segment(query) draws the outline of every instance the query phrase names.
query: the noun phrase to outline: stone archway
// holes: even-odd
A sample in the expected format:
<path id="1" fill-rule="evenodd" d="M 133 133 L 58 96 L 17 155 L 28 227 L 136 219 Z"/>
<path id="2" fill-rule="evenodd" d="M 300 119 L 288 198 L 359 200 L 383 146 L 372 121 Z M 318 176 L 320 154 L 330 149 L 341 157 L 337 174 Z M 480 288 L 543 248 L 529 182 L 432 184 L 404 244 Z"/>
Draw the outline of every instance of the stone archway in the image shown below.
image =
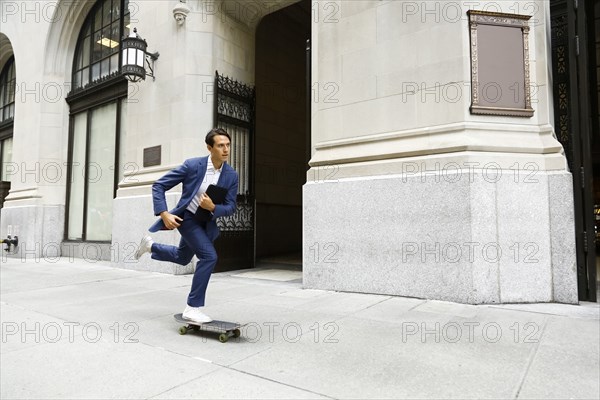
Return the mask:
<path id="1" fill-rule="evenodd" d="M 20 242 L 19 251 L 36 257 L 61 255 L 59 249 L 63 236 L 67 176 L 69 109 L 65 99 L 71 90 L 71 71 L 78 34 L 89 10 L 95 2 L 75 2 L 62 0 L 57 3 L 40 3 L 39 20 L 22 22 L 18 27 L 18 42 L 14 43 L 17 63 L 24 58 L 18 56 L 31 46 L 27 39 L 34 31 L 44 43 L 33 46 L 38 49 L 39 57 L 27 57 L 26 62 L 19 62 L 17 74 L 16 107 L 14 126 L 13 161 L 23 173 L 12 183 L 10 192 L 5 200 L 2 217 L 2 226 L 11 225 L 19 231 Z M 44 174 L 51 170 L 50 176 Z"/>
<path id="2" fill-rule="evenodd" d="M 78 36 L 87 15 L 96 2 L 73 2 L 66 0 L 61 0 L 57 5 L 52 16 L 50 27 L 47 34 L 44 48 L 45 52 L 43 57 L 44 63 L 44 77 L 49 80 L 57 83 L 61 82 L 65 86 L 64 90 L 67 91 L 63 97 L 67 95 L 70 90 L 70 85 L 73 59 Z M 58 111 L 52 106 L 56 103 L 44 103 L 49 110 Z M 64 102 L 60 102 L 60 106 L 65 106 Z"/>
<path id="3" fill-rule="evenodd" d="M 12 159 L 12 157 L 8 160 L 4 158 L 9 156 L 9 151 L 5 150 L 5 146 L 12 148 L 13 123 L 9 120 L 5 121 L 0 114 L 0 209 L 3 207 L 4 199 L 8 195 L 11 185 L 10 181 L 6 175 L 8 170 L 7 165 Z M 0 33 L 0 71 L 2 71 L 14 55 L 13 48 L 9 38 L 4 33 Z"/>
<path id="4" fill-rule="evenodd" d="M 208 14 L 215 14 L 219 13 L 230 17 L 237 21 L 242 23 L 254 30 L 263 18 L 269 15 L 300 1 L 301 0 L 257 0 L 253 1 L 241 0 L 214 0 L 202 2 L 202 10 Z"/>
<path id="5" fill-rule="evenodd" d="M 0 32 L 0 68 L 3 66 L 14 53 L 12 45 L 10 40 L 4 33 Z"/>

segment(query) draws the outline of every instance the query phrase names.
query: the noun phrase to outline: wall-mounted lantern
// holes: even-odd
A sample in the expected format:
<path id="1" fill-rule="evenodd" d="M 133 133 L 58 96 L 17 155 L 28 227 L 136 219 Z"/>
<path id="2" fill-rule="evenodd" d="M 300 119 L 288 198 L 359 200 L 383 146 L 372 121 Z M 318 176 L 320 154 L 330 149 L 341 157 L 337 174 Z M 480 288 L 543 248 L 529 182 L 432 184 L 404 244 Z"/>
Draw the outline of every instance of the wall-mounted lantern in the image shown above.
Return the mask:
<path id="1" fill-rule="evenodd" d="M 159 52 L 151 53 L 147 53 L 147 42 L 137 34 L 137 30 L 135 27 L 129 37 L 123 38 L 121 42 L 122 60 L 122 73 L 130 82 L 137 82 L 141 80 L 145 80 L 145 76 L 151 76 L 155 81 L 154 68 L 154 62 L 159 56 Z M 147 72 L 146 67 L 147 66 L 150 72 Z"/>

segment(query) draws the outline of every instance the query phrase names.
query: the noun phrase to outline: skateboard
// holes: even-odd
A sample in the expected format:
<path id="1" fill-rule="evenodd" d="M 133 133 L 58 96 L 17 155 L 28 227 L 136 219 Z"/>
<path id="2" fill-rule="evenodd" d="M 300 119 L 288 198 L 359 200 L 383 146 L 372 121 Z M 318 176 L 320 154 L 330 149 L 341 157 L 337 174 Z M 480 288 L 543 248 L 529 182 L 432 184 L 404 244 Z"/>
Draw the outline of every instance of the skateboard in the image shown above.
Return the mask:
<path id="1" fill-rule="evenodd" d="M 216 320 L 206 323 L 200 323 L 188 320 L 183 318 L 181 313 L 174 315 L 175 320 L 181 323 L 188 324 L 179 328 L 179 334 L 184 335 L 191 330 L 198 331 L 202 330 L 212 332 L 219 332 L 219 341 L 223 343 L 227 342 L 230 337 L 238 338 L 241 333 L 239 328 L 243 326 L 237 323 Z"/>

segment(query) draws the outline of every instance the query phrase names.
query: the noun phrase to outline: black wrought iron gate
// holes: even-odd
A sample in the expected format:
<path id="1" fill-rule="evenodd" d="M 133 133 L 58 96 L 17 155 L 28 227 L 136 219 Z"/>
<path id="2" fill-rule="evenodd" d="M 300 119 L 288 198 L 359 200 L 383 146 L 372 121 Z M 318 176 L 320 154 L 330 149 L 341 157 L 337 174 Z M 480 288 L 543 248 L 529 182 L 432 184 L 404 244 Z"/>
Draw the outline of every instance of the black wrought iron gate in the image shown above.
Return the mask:
<path id="1" fill-rule="evenodd" d="M 579 300 L 597 301 L 596 286 L 596 273 L 594 243 L 594 204 L 592 191 L 593 179 L 593 172 L 590 149 L 591 136 L 590 113 L 590 81 L 587 40 L 588 34 L 586 27 L 586 10 L 589 0 L 552 0 L 551 5 L 551 24 L 553 83 L 555 126 L 557 137 L 563 146 L 573 178 L 578 282 Z"/>
<path id="2" fill-rule="evenodd" d="M 239 173 L 239 186 L 237 200 L 237 211 L 233 216 L 220 218 L 218 222 L 221 232 L 221 237 L 214 243 L 220 258 L 214 271 L 219 272 L 244 268 L 254 267 L 255 255 L 254 231 L 255 219 L 254 171 L 253 165 L 254 145 L 255 110 L 255 88 L 219 74 L 217 70 L 215 77 L 214 89 L 215 93 L 214 114 L 215 125 L 224 128 L 231 136 L 231 146 L 229 164 Z"/>

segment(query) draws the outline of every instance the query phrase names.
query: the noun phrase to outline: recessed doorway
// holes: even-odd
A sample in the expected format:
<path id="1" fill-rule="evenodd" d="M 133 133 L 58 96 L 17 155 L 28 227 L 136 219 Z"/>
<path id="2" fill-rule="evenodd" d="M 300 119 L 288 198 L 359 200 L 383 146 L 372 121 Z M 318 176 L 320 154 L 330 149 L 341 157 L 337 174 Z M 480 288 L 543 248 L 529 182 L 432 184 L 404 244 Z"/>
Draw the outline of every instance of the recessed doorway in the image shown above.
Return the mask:
<path id="1" fill-rule="evenodd" d="M 307 104 L 309 73 L 307 65 L 307 42 L 310 38 L 311 29 L 310 10 L 311 4 L 309 0 L 305 0 L 265 16 L 256 29 L 256 113 L 255 158 L 256 219 L 255 244 L 256 266 L 301 269 L 302 251 L 302 187 L 306 181 L 306 173 L 310 156 L 310 129 L 309 108 Z"/>

